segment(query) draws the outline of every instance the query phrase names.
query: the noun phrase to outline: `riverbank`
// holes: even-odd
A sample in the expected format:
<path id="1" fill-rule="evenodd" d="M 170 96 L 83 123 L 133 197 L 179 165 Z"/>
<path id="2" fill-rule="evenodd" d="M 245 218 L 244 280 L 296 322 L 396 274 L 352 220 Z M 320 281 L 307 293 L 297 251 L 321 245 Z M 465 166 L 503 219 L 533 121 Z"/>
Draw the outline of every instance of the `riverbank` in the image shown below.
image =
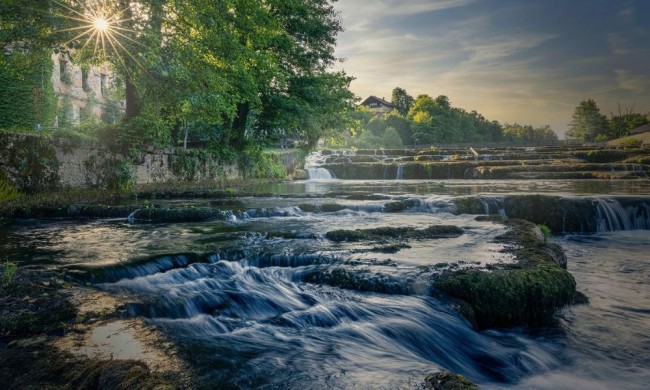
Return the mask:
<path id="1" fill-rule="evenodd" d="M 123 319 L 123 305 L 113 298 L 79 285 L 69 280 L 63 272 L 20 266 L 9 276 L 8 271 L 9 263 L 5 262 L 1 270 L 5 276 L 0 290 L 0 375 L 3 379 L 3 386 L 16 389 L 33 388 L 90 389 L 104 388 L 119 389 L 135 388 L 148 389 L 185 388 L 191 384 L 191 373 L 178 357 L 172 345 L 159 333 L 149 327 L 130 319 Z M 107 332 L 115 324 L 121 324 L 119 331 Z"/>

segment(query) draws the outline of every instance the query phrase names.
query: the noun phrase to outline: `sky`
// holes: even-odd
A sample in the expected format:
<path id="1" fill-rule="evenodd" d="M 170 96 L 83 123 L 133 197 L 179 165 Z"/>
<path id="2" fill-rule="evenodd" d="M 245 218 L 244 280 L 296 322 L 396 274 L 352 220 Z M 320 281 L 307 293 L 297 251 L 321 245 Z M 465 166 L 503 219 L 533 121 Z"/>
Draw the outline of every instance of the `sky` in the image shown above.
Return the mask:
<path id="1" fill-rule="evenodd" d="M 362 99 L 374 95 L 389 100 L 394 87 L 401 87 L 414 97 L 421 94 L 448 96 L 453 106 L 477 111 L 490 120 L 539 126 L 548 124 L 563 138 L 575 107 L 583 100 L 590 98 L 596 101 L 603 114 L 618 113 L 619 102 L 624 114 L 627 108 L 642 113 L 650 112 L 650 0 L 340 0 L 334 5 L 339 11 L 345 31 L 339 35 L 336 55 L 345 60 L 336 66 L 355 78 L 350 89 Z"/>

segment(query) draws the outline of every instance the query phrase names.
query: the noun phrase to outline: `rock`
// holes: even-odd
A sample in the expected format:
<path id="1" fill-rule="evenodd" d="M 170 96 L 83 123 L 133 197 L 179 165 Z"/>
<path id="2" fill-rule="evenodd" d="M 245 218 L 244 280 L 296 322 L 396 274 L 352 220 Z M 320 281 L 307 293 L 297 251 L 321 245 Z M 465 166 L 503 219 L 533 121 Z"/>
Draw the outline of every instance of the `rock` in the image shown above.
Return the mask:
<path id="1" fill-rule="evenodd" d="M 574 278 L 562 266 L 566 266 L 566 258 L 560 246 L 549 244 L 539 239 L 538 229 L 534 224 L 521 220 L 511 220 L 505 222 L 510 228 L 509 232 L 499 237 L 498 241 L 508 245 L 509 250 L 518 260 L 517 264 L 490 272 L 475 270 L 463 270 L 446 272 L 436 278 L 435 285 L 437 291 L 467 303 L 472 310 L 465 310 L 463 314 L 473 312 L 473 317 L 467 319 L 480 329 L 538 324 L 549 321 L 557 309 L 573 303 L 576 295 L 576 284 Z"/>
<path id="2" fill-rule="evenodd" d="M 294 171 L 293 178 L 295 180 L 307 180 L 309 179 L 309 175 L 307 171 L 303 169 L 297 169 Z"/>
<path id="3" fill-rule="evenodd" d="M 445 371 L 429 374 L 425 378 L 424 389 L 429 390 L 479 390 L 479 387 L 469 381 L 461 375 Z"/>
<path id="4" fill-rule="evenodd" d="M 326 238 L 336 242 L 342 242 L 344 241 L 353 242 L 365 240 L 372 241 L 391 239 L 424 239 L 447 238 L 458 237 L 464 233 L 462 229 L 456 226 L 450 225 L 432 225 L 425 229 L 418 230 L 412 227 L 383 227 L 368 229 L 346 230 L 343 229 L 331 231 L 326 233 Z"/>
<path id="5" fill-rule="evenodd" d="M 14 345 L 17 347 L 26 348 L 36 346 L 44 343 L 47 342 L 47 336 L 43 335 L 40 336 L 27 339 L 22 339 L 16 340 L 12 342 L 12 345 Z"/>

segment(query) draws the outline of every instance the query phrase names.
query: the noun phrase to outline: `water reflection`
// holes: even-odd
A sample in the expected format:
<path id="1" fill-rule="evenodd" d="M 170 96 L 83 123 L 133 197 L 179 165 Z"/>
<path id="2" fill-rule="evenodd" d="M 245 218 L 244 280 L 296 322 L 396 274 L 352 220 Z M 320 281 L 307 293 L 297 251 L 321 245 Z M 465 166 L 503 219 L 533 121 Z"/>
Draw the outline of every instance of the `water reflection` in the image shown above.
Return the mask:
<path id="1" fill-rule="evenodd" d="M 455 196 L 485 194 L 540 193 L 545 194 L 568 195 L 592 195 L 597 194 L 620 195 L 650 195 L 650 180 L 440 180 L 436 181 L 416 180 L 402 180 L 398 182 L 387 180 L 337 180 L 313 180 L 254 185 L 248 188 L 253 192 L 272 193 L 282 195 L 309 194 L 325 194 L 329 192 L 375 193 L 398 194 L 402 193 L 451 195 Z"/>

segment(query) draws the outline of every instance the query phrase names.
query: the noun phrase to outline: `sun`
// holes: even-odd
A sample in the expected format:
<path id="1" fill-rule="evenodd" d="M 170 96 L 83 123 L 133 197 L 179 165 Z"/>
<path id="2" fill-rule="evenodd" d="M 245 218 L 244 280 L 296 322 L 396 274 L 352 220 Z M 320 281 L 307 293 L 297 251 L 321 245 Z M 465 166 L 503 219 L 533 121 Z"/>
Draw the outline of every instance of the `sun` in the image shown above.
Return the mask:
<path id="1" fill-rule="evenodd" d="M 131 20 L 123 18 L 129 7 L 117 12 L 107 6 L 106 0 L 100 0 L 86 3 L 76 0 L 77 8 L 73 7 L 74 3 L 70 4 L 58 1 L 52 0 L 61 11 L 53 11 L 52 15 L 74 21 L 76 26 L 61 30 L 59 32 L 73 31 L 79 33 L 63 45 L 80 42 L 81 46 L 76 48 L 82 51 L 88 47 L 92 48 L 92 56 L 101 59 L 106 59 L 109 51 L 113 54 L 114 58 L 126 66 L 124 56 L 128 57 L 139 66 L 138 59 L 124 46 L 121 40 L 137 45 L 143 44 L 130 37 L 136 31 L 120 26 L 126 21 Z"/>
<path id="2" fill-rule="evenodd" d="M 93 23 L 94 28 L 99 32 L 105 32 L 111 28 L 110 24 L 103 16 L 99 16 L 94 19 L 92 25 Z"/>

